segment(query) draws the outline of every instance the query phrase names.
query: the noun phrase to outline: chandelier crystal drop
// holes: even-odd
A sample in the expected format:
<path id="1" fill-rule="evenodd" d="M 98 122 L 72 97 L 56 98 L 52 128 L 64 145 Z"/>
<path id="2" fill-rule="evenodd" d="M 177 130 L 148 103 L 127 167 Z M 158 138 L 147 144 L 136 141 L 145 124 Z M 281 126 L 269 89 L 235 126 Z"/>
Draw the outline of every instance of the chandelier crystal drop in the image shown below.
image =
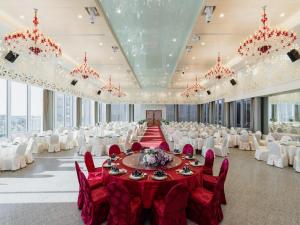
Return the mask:
<path id="1" fill-rule="evenodd" d="M 74 68 L 70 73 L 72 76 L 83 77 L 81 78 L 86 79 L 91 78 L 98 79 L 100 78 L 100 74 L 94 69 L 88 65 L 86 53 L 85 54 L 84 60 L 83 64 L 80 65 Z"/>
<path id="2" fill-rule="evenodd" d="M 295 42 L 297 38 L 296 33 L 289 31 L 277 28 L 273 28 L 268 25 L 268 20 L 266 12 L 266 6 L 264 6 L 263 9 L 262 19 L 261 17 L 262 26 L 251 36 L 242 43 L 237 50 L 239 54 L 244 57 L 250 56 L 255 57 L 265 56 L 274 53 L 284 50 L 288 51 L 288 50 L 292 49 Z"/>
<path id="3" fill-rule="evenodd" d="M 115 89 L 116 91 L 116 89 L 115 85 L 112 84 L 112 80 L 110 75 L 108 82 L 106 82 L 108 83 L 104 85 L 101 89 L 110 93 L 112 93 Z"/>
<path id="4" fill-rule="evenodd" d="M 201 85 L 198 83 L 198 79 L 196 75 L 195 83 L 193 83 L 191 87 L 193 90 L 193 91 L 197 93 L 204 90 L 206 89 Z"/>
<path id="5" fill-rule="evenodd" d="M 184 97 L 188 98 L 192 96 L 194 96 L 201 91 L 203 91 L 206 89 L 203 86 L 198 83 L 198 79 L 196 75 L 195 83 L 191 83 L 193 84 L 189 87 L 188 83 L 186 88 L 180 95 Z"/>
<path id="6" fill-rule="evenodd" d="M 116 87 L 115 94 L 118 98 L 125 97 L 126 95 L 121 89 L 120 84 L 117 89 Z"/>
<path id="7" fill-rule="evenodd" d="M 215 79 L 219 80 L 223 78 L 227 78 L 233 76 L 234 74 L 234 72 L 229 68 L 223 65 L 221 61 L 220 53 L 218 54 L 217 63 L 205 74 L 205 78 L 208 79 Z"/>
<path id="8" fill-rule="evenodd" d="M 32 55 L 39 56 L 43 58 L 54 58 L 58 57 L 62 55 L 62 51 L 58 44 L 57 44 L 52 40 L 46 36 L 39 30 L 38 25 L 39 23 L 37 15 L 38 10 L 34 9 L 35 12 L 33 22 L 34 28 L 31 30 L 27 30 L 23 32 L 16 32 L 9 34 L 4 37 L 4 43 L 10 50 L 19 54 L 27 54 Z"/>

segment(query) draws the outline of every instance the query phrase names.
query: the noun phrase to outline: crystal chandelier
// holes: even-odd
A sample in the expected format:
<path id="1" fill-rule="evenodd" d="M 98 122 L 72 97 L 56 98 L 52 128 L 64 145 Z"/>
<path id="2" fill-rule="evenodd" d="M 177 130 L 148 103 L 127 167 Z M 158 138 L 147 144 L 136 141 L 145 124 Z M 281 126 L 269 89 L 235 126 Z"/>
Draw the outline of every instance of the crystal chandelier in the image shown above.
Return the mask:
<path id="1" fill-rule="evenodd" d="M 189 87 L 188 83 L 187 86 L 185 90 L 181 93 L 181 96 L 183 96 L 187 98 L 188 98 L 195 95 L 197 93 L 206 89 L 201 85 L 198 83 L 198 79 L 196 75 L 195 83 L 194 83 Z"/>
<path id="2" fill-rule="evenodd" d="M 116 87 L 115 90 L 115 95 L 120 98 L 123 97 L 127 96 L 126 95 L 121 89 L 120 84 L 117 89 Z"/>
<path id="3" fill-rule="evenodd" d="M 112 80 L 110 75 L 108 83 L 104 85 L 101 89 L 110 93 L 114 93 L 112 92 L 114 91 L 118 88 L 114 87 L 116 86 L 112 84 Z"/>
<path id="4" fill-rule="evenodd" d="M 208 79 L 220 79 L 229 77 L 233 75 L 234 73 L 230 68 L 226 67 L 222 64 L 220 54 L 218 54 L 217 63 L 205 74 L 205 78 Z"/>
<path id="5" fill-rule="evenodd" d="M 189 88 L 188 83 L 186 88 L 180 95 L 184 97 L 189 98 L 190 97 L 192 92 L 193 92 L 191 88 Z"/>
<path id="6" fill-rule="evenodd" d="M 238 53 L 242 56 L 264 56 L 283 50 L 287 49 L 287 50 L 291 49 L 293 44 L 297 40 L 296 33 L 276 28 L 272 28 L 267 24 L 268 20 L 266 12 L 266 6 L 264 6 L 263 9 L 262 19 L 261 17 L 262 26 L 251 36 L 240 45 L 238 49 Z"/>
<path id="7" fill-rule="evenodd" d="M 61 56 L 62 52 L 60 47 L 52 40 L 44 35 L 38 28 L 39 21 L 37 15 L 38 10 L 34 9 L 35 13 L 33 21 L 34 26 L 33 30 L 27 30 L 23 32 L 17 32 L 9 34 L 4 37 L 4 42 L 7 47 L 14 52 L 18 53 L 22 53 L 39 56 L 47 58 L 53 58 Z"/>
<path id="8" fill-rule="evenodd" d="M 76 76 L 80 77 L 80 76 L 84 79 L 90 78 L 99 79 L 100 77 L 99 73 L 96 72 L 93 68 L 88 65 L 86 53 L 85 52 L 84 60 L 83 64 L 80 65 L 74 68 L 70 73 L 72 76 Z"/>
<path id="9" fill-rule="evenodd" d="M 193 85 L 192 83 L 191 89 L 195 92 L 197 93 L 206 89 L 198 83 L 198 80 L 196 75 L 195 83 Z"/>

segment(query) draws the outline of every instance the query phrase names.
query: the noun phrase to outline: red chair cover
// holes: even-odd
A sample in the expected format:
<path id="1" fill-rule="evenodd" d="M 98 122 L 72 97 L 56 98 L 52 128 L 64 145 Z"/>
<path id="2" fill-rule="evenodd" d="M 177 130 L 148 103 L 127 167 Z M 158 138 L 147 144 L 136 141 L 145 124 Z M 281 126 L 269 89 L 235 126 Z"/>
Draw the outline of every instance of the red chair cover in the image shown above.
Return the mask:
<path id="1" fill-rule="evenodd" d="M 221 188 L 220 199 L 221 204 L 226 204 L 226 199 L 225 194 L 224 185 L 227 175 L 227 174 L 229 167 L 229 163 L 228 159 L 224 159 L 221 166 L 219 174 L 219 176 L 203 175 L 203 186 L 207 189 L 211 191 L 214 191 L 214 189 L 216 186 L 218 180 L 222 173 L 223 175 L 224 173 L 224 182 Z"/>
<path id="2" fill-rule="evenodd" d="M 91 152 L 86 152 L 84 156 L 85 164 L 87 169 L 89 173 L 89 179 L 95 176 L 98 176 L 102 174 L 102 167 L 100 167 L 96 168 L 94 164 L 93 158 Z"/>
<path id="3" fill-rule="evenodd" d="M 154 221 L 156 225 L 185 225 L 187 224 L 186 215 L 186 209 L 189 193 L 186 187 L 182 184 L 178 184 L 171 188 L 171 189 L 165 197 L 165 198 L 158 199 L 154 201 Z"/>
<path id="4" fill-rule="evenodd" d="M 108 213 L 109 209 L 108 198 L 108 192 L 106 187 L 103 187 L 95 189 L 91 191 L 87 180 L 84 174 L 80 171 L 79 173 L 83 191 L 84 201 L 84 202 L 81 214 L 82 219 L 85 225 L 100 225 L 106 220 Z"/>
<path id="5" fill-rule="evenodd" d="M 191 197 L 188 204 L 187 212 L 188 218 L 197 223 L 197 224 L 210 225 L 217 225 L 223 219 L 223 215 L 220 200 L 220 195 L 225 179 L 225 175 L 226 174 L 222 173 L 218 180 L 213 193 L 202 187 L 198 187 L 195 191 L 192 192 Z M 225 163 L 224 168 L 226 170 L 228 170 L 228 164 Z"/>
<path id="6" fill-rule="evenodd" d="M 185 154 L 193 154 L 194 152 L 193 146 L 191 144 L 188 144 L 184 145 L 182 153 Z"/>
<path id="7" fill-rule="evenodd" d="M 77 161 L 75 161 L 75 166 L 78 180 L 79 186 L 78 198 L 77 202 L 78 208 L 79 209 L 81 210 L 83 206 L 84 202 L 83 189 L 80 177 L 81 170 Z M 88 180 L 89 185 L 91 189 L 94 189 L 98 187 L 102 186 L 103 182 L 101 178 L 100 179 L 95 177 L 94 179 Z"/>
<path id="8" fill-rule="evenodd" d="M 210 148 L 206 153 L 205 158 L 205 162 L 203 170 L 203 174 L 212 175 L 213 173 L 214 156 L 214 154 L 212 150 Z"/>
<path id="9" fill-rule="evenodd" d="M 131 198 L 131 197 L 126 187 L 122 184 L 114 182 L 112 182 L 107 186 L 109 194 L 109 200 L 110 208 L 107 223 L 107 225 L 136 225 L 141 224 L 141 202 L 140 198 L 136 197 Z"/>
<path id="10" fill-rule="evenodd" d="M 160 143 L 159 148 L 164 150 L 168 152 L 170 151 L 170 149 L 168 143 L 165 141 L 164 141 Z"/>
<path id="11" fill-rule="evenodd" d="M 113 154 L 117 155 L 121 153 L 120 147 L 116 144 L 112 145 L 111 145 L 109 149 L 109 156 L 111 156 Z"/>
<path id="12" fill-rule="evenodd" d="M 141 150 L 142 149 L 142 145 L 138 142 L 134 142 L 132 145 L 131 149 L 133 152 L 137 152 Z"/>

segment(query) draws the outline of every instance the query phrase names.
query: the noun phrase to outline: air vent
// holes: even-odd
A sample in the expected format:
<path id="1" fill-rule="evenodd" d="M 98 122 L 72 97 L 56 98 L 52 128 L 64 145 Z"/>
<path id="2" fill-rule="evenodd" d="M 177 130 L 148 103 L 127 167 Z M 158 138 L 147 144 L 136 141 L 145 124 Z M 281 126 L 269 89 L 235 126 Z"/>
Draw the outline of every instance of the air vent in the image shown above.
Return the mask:
<path id="1" fill-rule="evenodd" d="M 200 34 L 192 34 L 191 40 L 192 42 L 196 42 L 200 41 L 200 38 L 201 40 Z"/>
<path id="2" fill-rule="evenodd" d="M 100 16 L 100 15 L 96 7 L 85 7 L 86 12 L 87 10 L 88 15 L 96 17 L 96 16 Z"/>

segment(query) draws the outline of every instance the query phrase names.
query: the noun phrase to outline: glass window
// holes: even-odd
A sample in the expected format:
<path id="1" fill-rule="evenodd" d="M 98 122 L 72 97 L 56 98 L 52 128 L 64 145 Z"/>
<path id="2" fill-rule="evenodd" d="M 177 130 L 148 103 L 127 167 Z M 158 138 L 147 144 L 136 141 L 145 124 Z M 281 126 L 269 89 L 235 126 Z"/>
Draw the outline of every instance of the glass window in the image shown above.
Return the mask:
<path id="1" fill-rule="evenodd" d="M 236 104 L 236 127 L 241 127 L 241 101 L 237 101 Z"/>
<path id="2" fill-rule="evenodd" d="M 86 99 L 82 99 L 82 113 L 81 118 L 82 124 L 80 125 L 84 126 L 88 126 L 93 125 L 95 124 L 94 101 L 93 101 Z"/>
<path id="3" fill-rule="evenodd" d="M 64 95 L 59 93 L 55 93 L 55 123 L 55 127 L 56 129 L 64 127 Z"/>
<path id="4" fill-rule="evenodd" d="M 243 100 L 243 127 L 246 128 L 250 128 L 250 117 L 251 103 L 251 99 L 245 99 L 247 100 Z"/>
<path id="5" fill-rule="evenodd" d="M 35 132 L 39 132 L 42 130 L 43 118 L 43 89 L 41 88 L 35 87 L 31 87 L 30 90 L 30 107 L 31 105 L 30 112 L 30 117 L 29 122 L 30 120 L 30 124 L 29 126 L 31 131 Z"/>
<path id="6" fill-rule="evenodd" d="M 65 114 L 65 119 L 64 117 L 65 123 L 65 127 L 72 127 L 73 125 L 73 97 L 71 96 L 65 96 L 65 110 L 64 108 Z"/>
<path id="7" fill-rule="evenodd" d="M 25 132 L 27 131 L 27 85 L 21 83 L 15 82 L 11 82 L 11 107 L 10 128 L 10 133 L 14 133 Z"/>
<path id="8" fill-rule="evenodd" d="M 166 105 L 166 120 L 169 121 L 175 121 L 175 105 Z"/>
<path id="9" fill-rule="evenodd" d="M 111 121 L 129 121 L 129 105 L 127 104 L 111 104 Z"/>
<path id="10" fill-rule="evenodd" d="M 0 138 L 3 137 L 5 137 L 7 134 L 7 81 L 2 79 L 0 79 Z"/>
<path id="11" fill-rule="evenodd" d="M 197 121 L 197 105 L 178 105 L 178 119 L 180 122 L 183 121 Z"/>

